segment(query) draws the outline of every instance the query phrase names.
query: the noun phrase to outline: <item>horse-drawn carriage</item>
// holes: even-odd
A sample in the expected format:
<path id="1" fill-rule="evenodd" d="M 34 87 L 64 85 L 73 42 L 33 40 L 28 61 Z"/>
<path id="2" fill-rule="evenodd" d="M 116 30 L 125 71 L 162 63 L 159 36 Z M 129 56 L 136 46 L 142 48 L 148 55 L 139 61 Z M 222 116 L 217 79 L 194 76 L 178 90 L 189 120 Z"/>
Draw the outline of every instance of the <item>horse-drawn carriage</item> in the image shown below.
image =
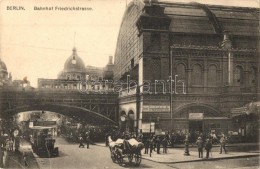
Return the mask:
<path id="1" fill-rule="evenodd" d="M 117 162 L 121 167 L 124 163 L 124 159 L 127 158 L 129 162 L 130 163 L 135 162 L 133 163 L 137 166 L 139 166 L 141 162 L 141 150 L 142 150 L 144 146 L 143 143 L 139 142 L 133 138 L 128 140 L 120 139 L 115 140 L 117 141 L 113 141 L 110 136 L 109 139 L 109 146 L 111 154 L 111 157 L 112 161 L 116 163 Z"/>

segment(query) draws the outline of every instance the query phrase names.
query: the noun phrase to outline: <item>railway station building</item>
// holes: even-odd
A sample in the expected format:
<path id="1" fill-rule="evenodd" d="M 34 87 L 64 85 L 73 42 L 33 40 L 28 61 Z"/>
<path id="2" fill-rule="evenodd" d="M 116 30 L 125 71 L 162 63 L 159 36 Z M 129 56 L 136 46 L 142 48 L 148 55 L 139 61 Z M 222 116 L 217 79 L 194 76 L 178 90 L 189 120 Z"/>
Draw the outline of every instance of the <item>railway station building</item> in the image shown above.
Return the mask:
<path id="1" fill-rule="evenodd" d="M 253 101 L 260 101 L 260 85 L 259 70 L 260 66 L 259 43 L 259 8 L 252 8 L 211 5 L 196 3 L 169 3 L 154 1 L 144 1 L 134 0 L 128 6 L 124 15 L 118 37 L 115 55 L 115 61 L 114 78 L 126 85 L 119 95 L 119 118 L 120 127 L 129 131 L 164 133 L 168 131 L 183 132 L 203 132 L 230 133 L 239 136 L 245 136 L 251 132 L 259 132 L 255 125 L 258 121 L 257 117 L 252 122 L 244 124 L 236 120 L 231 110 L 241 107 Z"/>

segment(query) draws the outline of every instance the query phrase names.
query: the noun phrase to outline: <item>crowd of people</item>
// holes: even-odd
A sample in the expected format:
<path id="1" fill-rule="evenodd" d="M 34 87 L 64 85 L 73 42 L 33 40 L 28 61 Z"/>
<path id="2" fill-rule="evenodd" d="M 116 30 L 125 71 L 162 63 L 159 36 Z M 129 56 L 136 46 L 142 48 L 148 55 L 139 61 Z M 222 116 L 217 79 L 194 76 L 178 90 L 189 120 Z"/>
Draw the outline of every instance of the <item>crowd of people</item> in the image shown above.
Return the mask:
<path id="1" fill-rule="evenodd" d="M 89 138 L 90 142 L 91 143 L 96 142 L 100 142 L 104 141 L 105 134 L 107 133 L 110 128 L 111 127 L 100 127 L 96 126 L 82 125 L 78 126 L 70 124 L 71 125 L 64 125 L 60 126 L 57 130 L 58 136 L 61 135 L 68 141 L 71 142 L 80 142 L 80 139 L 78 138 L 82 137 L 83 142 L 86 142 L 86 132 Z"/>
<path id="2" fill-rule="evenodd" d="M 151 157 L 153 151 L 159 154 L 161 153 L 160 149 L 163 148 L 162 154 L 167 154 L 167 149 L 169 146 L 174 147 L 175 144 L 184 144 L 184 155 L 188 156 L 190 155 L 189 150 L 190 145 L 195 146 L 197 146 L 198 152 L 198 156 L 199 158 L 203 158 L 203 152 L 205 148 L 206 154 L 206 158 L 209 158 L 209 154 L 211 153 L 212 145 L 218 143 L 220 146 L 220 154 L 225 153 L 227 153 L 226 148 L 227 137 L 222 133 L 219 137 L 214 133 L 209 133 L 206 135 L 202 133 L 201 133 L 196 136 L 197 135 L 192 135 L 189 133 L 184 134 L 186 135 L 176 135 L 172 133 L 173 134 L 157 135 L 151 135 L 142 139 L 142 141 L 144 144 L 145 149 L 144 154 L 150 154 Z M 180 142 L 180 140 L 176 141 L 176 138 L 181 137 L 183 136 L 182 140 L 184 141 Z M 192 138 L 194 137 L 198 137 L 196 139 Z"/>
<path id="3" fill-rule="evenodd" d="M 168 147 L 173 147 L 174 149 L 175 145 L 182 144 L 184 145 L 184 155 L 189 156 L 190 154 L 189 150 L 190 146 L 195 147 L 196 145 L 198 152 L 198 156 L 199 158 L 203 158 L 203 152 L 206 151 L 206 158 L 209 158 L 210 152 L 212 155 L 211 150 L 214 144 L 219 144 L 220 146 L 220 154 L 224 152 L 225 153 L 227 153 L 226 148 L 227 137 L 222 133 L 218 135 L 214 132 L 206 133 L 208 134 L 198 132 L 188 133 L 178 132 L 174 133 L 166 132 L 166 134 L 162 135 L 158 135 L 146 133 L 144 135 L 140 133 L 137 137 L 134 133 L 129 133 L 121 132 L 117 130 L 115 130 L 111 132 L 106 134 L 106 146 L 108 146 L 107 137 L 110 135 L 114 141 L 115 140 L 119 138 L 124 139 L 126 139 L 126 136 L 131 138 L 135 138 L 138 141 L 143 143 L 144 145 L 144 154 L 148 154 L 151 156 L 153 152 L 157 153 L 158 154 L 162 154 L 160 153 L 167 154 L 168 152 Z"/>

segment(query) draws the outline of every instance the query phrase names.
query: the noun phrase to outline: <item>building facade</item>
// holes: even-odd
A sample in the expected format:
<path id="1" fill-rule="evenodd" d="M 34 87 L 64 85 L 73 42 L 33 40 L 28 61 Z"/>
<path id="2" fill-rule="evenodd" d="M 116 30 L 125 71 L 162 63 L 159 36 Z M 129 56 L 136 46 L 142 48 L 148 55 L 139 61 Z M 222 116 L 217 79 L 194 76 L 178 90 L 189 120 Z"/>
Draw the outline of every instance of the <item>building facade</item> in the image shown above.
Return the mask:
<path id="1" fill-rule="evenodd" d="M 113 60 L 112 56 L 109 57 L 109 61 L 106 67 L 102 68 L 95 67 L 91 66 L 85 66 L 85 64 L 82 59 L 78 56 L 76 48 L 74 47 L 72 51 L 72 55 L 65 61 L 64 65 L 64 69 L 58 74 L 57 79 L 49 79 L 39 78 L 38 81 L 38 89 L 41 90 L 48 90 L 52 89 L 57 90 L 79 90 L 83 92 L 101 91 L 105 91 L 109 90 L 110 86 L 105 84 L 106 83 L 102 83 L 103 80 L 108 80 L 112 78 L 113 78 L 113 71 L 114 65 L 112 60 Z"/>
<path id="2" fill-rule="evenodd" d="M 153 127 L 159 134 L 161 131 L 204 132 L 214 131 L 241 135 L 242 126 L 231 118 L 231 109 L 242 106 L 250 102 L 255 98 L 260 100 L 260 86 L 259 69 L 260 65 L 259 44 L 259 9 L 251 8 L 220 6 L 195 3 L 176 3 L 144 2 L 136 0 L 128 5 L 123 18 L 118 38 L 115 56 L 115 79 L 125 82 L 126 89 L 121 92 L 119 98 L 119 114 L 122 118 L 120 122 L 121 128 L 134 131 L 150 132 Z"/>

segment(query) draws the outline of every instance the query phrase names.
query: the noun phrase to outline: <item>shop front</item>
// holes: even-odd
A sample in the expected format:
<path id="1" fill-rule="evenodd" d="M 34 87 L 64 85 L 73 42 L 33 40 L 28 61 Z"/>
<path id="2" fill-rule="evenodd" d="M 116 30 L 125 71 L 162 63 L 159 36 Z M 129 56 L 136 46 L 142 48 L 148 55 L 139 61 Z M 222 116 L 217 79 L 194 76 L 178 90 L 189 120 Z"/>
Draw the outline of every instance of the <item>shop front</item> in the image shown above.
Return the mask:
<path id="1" fill-rule="evenodd" d="M 185 108 L 175 113 L 174 124 L 174 132 L 180 133 L 201 134 L 206 135 L 209 133 L 214 133 L 217 135 L 221 135 L 221 133 L 226 133 L 226 135 L 232 126 L 232 119 L 229 118 L 224 116 L 219 112 L 207 106 L 195 105 L 197 106 L 188 106 Z"/>
<path id="2" fill-rule="evenodd" d="M 259 121 L 260 109 L 260 102 L 252 102 L 248 104 L 247 104 L 242 107 L 236 108 L 231 109 L 231 114 L 234 127 L 235 126 L 236 130 L 231 133 L 233 135 L 237 135 L 237 140 L 239 140 L 241 142 L 257 142 L 259 139 L 259 135 L 260 131 L 259 129 L 259 125 L 260 119 Z"/>

